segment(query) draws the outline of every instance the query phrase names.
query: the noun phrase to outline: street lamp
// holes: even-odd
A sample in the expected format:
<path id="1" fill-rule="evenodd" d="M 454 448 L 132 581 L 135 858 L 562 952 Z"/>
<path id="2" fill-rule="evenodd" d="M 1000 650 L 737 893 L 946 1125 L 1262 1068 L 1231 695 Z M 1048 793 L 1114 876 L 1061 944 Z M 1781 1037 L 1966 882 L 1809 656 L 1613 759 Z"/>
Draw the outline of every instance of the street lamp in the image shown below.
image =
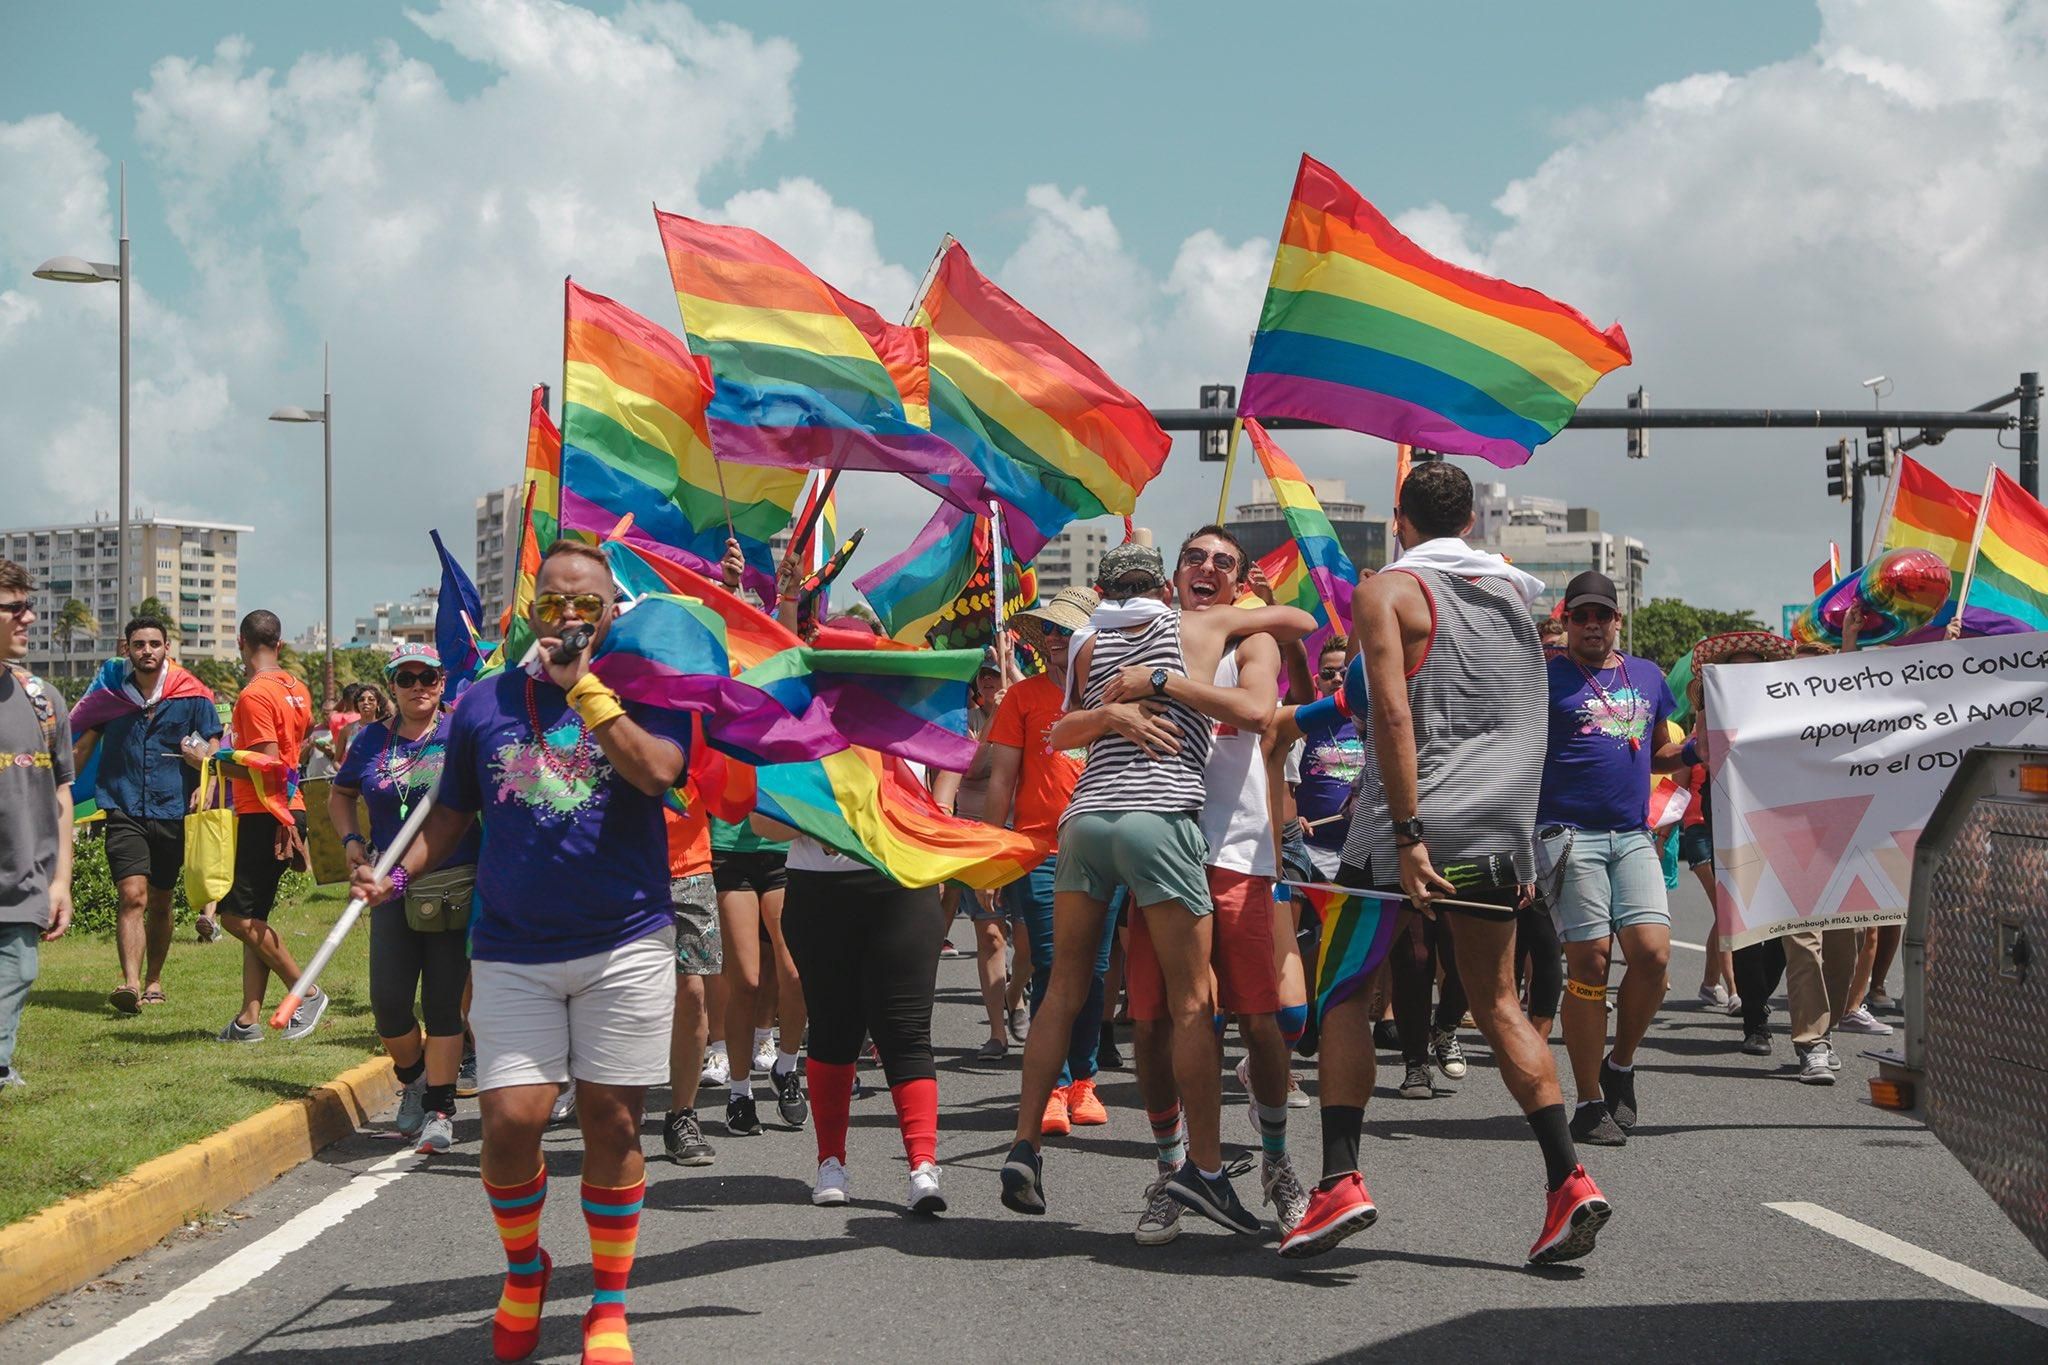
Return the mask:
<path id="1" fill-rule="evenodd" d="M 335 704 L 334 685 L 335 677 L 333 611 L 333 539 L 331 389 L 328 347 L 323 343 L 323 401 L 320 409 L 312 410 L 297 406 L 280 406 L 270 414 L 269 420 L 290 423 L 320 423 L 323 428 L 324 578 L 324 596 L 325 674 L 323 686 L 323 710 L 332 711 Z"/>
<path id="2" fill-rule="evenodd" d="M 118 492 L 116 616 L 124 614 L 131 606 L 129 574 L 131 544 L 129 530 L 130 506 L 130 241 L 126 227 L 125 161 L 119 164 L 119 208 L 120 230 L 117 264 L 91 262 L 76 256 L 51 257 L 31 273 L 37 278 L 64 283 L 118 282 L 118 360 L 119 382 L 118 415 Z"/>

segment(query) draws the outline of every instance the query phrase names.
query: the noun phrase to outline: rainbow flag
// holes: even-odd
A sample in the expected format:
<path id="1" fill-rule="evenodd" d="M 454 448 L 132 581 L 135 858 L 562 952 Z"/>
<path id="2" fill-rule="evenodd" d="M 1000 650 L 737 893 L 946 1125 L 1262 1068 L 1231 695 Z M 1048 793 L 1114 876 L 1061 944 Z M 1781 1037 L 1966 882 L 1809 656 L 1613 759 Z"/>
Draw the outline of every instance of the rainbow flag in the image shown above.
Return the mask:
<path id="1" fill-rule="evenodd" d="M 299 770 L 280 757 L 249 750 L 222 750 L 219 757 L 242 768 L 252 791 L 268 813 L 288 827 L 297 827 L 289 803 L 299 795 Z"/>
<path id="2" fill-rule="evenodd" d="M 1045 842 L 976 821 L 941 813 L 922 784 L 899 763 L 863 748 L 852 748 L 812 763 L 758 767 L 757 809 L 913 889 L 958 880 L 978 889 L 1001 887 L 1020 878 L 1051 853 Z"/>
<path id="3" fill-rule="evenodd" d="M 986 496 L 971 463 L 928 429 L 929 385 L 923 330 L 889 323 L 872 309 L 834 289 L 767 237 L 747 229 L 706 223 L 656 210 L 655 214 L 691 349 L 708 360 L 717 385 L 708 410 L 709 437 L 723 460 L 786 469 L 847 468 L 901 473 L 966 507 L 979 506 Z"/>
<path id="4" fill-rule="evenodd" d="M 1827 559 L 1812 574 L 1812 584 L 1816 598 L 1823 595 L 1839 581 L 1841 576 L 1839 546 L 1831 540 Z"/>
<path id="5" fill-rule="evenodd" d="M 710 569 L 723 557 L 729 534 L 741 543 L 749 586 L 772 595 L 775 568 L 768 541 L 787 526 L 805 477 L 798 471 L 715 461 L 706 415 L 713 387 L 708 368 L 674 336 L 629 309 L 568 282 L 565 289 L 562 525 L 578 532 L 603 534 L 630 513 L 636 537 L 682 551 Z"/>
<path id="6" fill-rule="evenodd" d="M 1438 451 L 1479 456 L 1505 468 L 1519 465 L 1571 420 L 1577 406 L 1602 375 L 1631 361 L 1629 345 L 1619 323 L 1601 332 L 1578 311 L 1533 290 L 1450 264 L 1416 246 L 1332 170 L 1304 154 L 1292 193 L 1239 404 L 1240 416 L 1293 416 Z"/>
<path id="7" fill-rule="evenodd" d="M 964 591 L 978 564 L 974 545 L 981 518 L 943 503 L 904 551 L 857 580 L 856 584 L 890 637 L 907 643 L 922 640 L 935 628 Z"/>
<path id="8" fill-rule="evenodd" d="M 1983 506 L 1981 535 L 1968 588 L 1965 620 L 1983 634 L 2004 634 L 2048 630 L 2048 509 L 2001 471 L 1994 471 L 1990 496 Z"/>
<path id="9" fill-rule="evenodd" d="M 1298 552 L 1298 564 L 1290 569 L 1292 593 L 1281 591 L 1280 580 L 1271 577 L 1280 601 L 1312 612 L 1320 625 L 1348 634 L 1351 629 L 1351 604 L 1359 573 L 1336 539 L 1336 532 L 1305 476 L 1291 458 L 1274 443 L 1256 420 L 1246 420 L 1245 428 Z M 1312 595 L 1302 593 L 1301 579 L 1305 578 Z"/>
<path id="10" fill-rule="evenodd" d="M 509 619 L 527 616 L 541 559 L 559 535 L 561 499 L 562 438 L 548 411 L 546 386 L 537 384 L 531 393 L 527 447 L 522 490 L 523 525 L 515 590 L 507 609 Z M 509 629 L 509 620 L 501 623 L 501 639 Z"/>
<path id="11" fill-rule="evenodd" d="M 1952 571 L 1952 600 L 1927 627 L 1907 638 L 1910 644 L 1941 638 L 1944 626 L 1954 618 L 1956 597 L 1960 594 L 1970 562 L 1970 551 L 1983 498 L 1978 494 L 1955 488 L 1909 455 L 1900 454 L 1893 475 L 1891 507 L 1880 544 L 1880 551 L 1908 547 L 1925 548 L 1940 556 Z M 1996 613 L 1972 607 L 1963 615 L 1966 635 L 2006 633 L 2011 627 L 2002 625 Z"/>
<path id="12" fill-rule="evenodd" d="M 1399 902 L 1366 898 L 1344 888 L 1326 884 L 1285 883 L 1291 894 L 1302 897 L 1320 919 L 1320 940 L 1315 987 L 1315 1001 L 1318 1020 L 1363 988 L 1387 956 L 1398 922 Z"/>

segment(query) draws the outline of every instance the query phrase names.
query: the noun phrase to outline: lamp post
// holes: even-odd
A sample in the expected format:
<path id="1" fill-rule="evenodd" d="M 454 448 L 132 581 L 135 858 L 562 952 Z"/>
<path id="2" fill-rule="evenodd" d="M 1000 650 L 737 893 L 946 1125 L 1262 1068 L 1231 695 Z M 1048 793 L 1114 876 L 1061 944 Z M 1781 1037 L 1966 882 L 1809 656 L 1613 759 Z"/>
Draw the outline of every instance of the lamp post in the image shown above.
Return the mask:
<path id="1" fill-rule="evenodd" d="M 284 406 L 273 411 L 269 420 L 292 423 L 320 423 L 323 429 L 324 584 L 325 673 L 323 685 L 323 710 L 330 711 L 334 708 L 335 652 L 333 621 L 333 540 L 331 386 L 328 347 L 323 343 L 323 405 L 313 412 L 299 406 Z"/>
<path id="2" fill-rule="evenodd" d="M 46 261 L 31 273 L 37 278 L 66 283 L 118 282 L 118 362 L 119 384 L 118 409 L 118 492 L 116 617 L 124 615 L 131 605 L 129 575 L 131 543 L 130 538 L 130 244 L 126 220 L 125 164 L 121 162 L 119 178 L 119 214 L 120 230 L 117 264 L 91 262 L 75 256 L 57 256 Z"/>

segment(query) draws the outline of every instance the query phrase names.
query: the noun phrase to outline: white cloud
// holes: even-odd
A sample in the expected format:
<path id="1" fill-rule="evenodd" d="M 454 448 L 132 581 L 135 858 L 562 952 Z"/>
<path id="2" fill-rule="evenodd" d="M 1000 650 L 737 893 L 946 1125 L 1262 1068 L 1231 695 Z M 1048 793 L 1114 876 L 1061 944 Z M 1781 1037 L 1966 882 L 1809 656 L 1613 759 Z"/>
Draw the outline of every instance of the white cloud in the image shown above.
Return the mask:
<path id="1" fill-rule="evenodd" d="M 1116 42 L 1134 43 L 1143 41 L 1150 36 L 1150 14 L 1144 5 L 1126 0 L 1045 0 L 1041 7 L 1044 14 L 1055 24 L 1086 36 Z"/>

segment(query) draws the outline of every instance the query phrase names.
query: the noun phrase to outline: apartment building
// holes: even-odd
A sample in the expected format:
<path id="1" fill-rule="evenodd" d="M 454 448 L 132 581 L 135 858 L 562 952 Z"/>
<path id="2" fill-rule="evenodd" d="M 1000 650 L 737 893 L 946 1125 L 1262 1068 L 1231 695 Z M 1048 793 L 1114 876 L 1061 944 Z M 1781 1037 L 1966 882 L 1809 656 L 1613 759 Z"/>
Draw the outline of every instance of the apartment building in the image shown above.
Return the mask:
<path id="1" fill-rule="evenodd" d="M 30 632 L 30 666 L 88 667 L 115 651 L 128 610 L 154 596 L 171 612 L 179 634 L 178 649 L 182 657 L 235 659 L 237 622 L 243 609 L 238 592 L 238 540 L 255 529 L 249 526 L 144 516 L 131 520 L 131 580 L 126 593 L 116 592 L 119 558 L 118 525 L 113 519 L 0 530 L 0 554 L 26 566 L 35 580 L 38 617 Z M 85 604 L 97 622 L 97 635 L 64 641 L 55 629 L 64 604 L 73 598 Z"/>

